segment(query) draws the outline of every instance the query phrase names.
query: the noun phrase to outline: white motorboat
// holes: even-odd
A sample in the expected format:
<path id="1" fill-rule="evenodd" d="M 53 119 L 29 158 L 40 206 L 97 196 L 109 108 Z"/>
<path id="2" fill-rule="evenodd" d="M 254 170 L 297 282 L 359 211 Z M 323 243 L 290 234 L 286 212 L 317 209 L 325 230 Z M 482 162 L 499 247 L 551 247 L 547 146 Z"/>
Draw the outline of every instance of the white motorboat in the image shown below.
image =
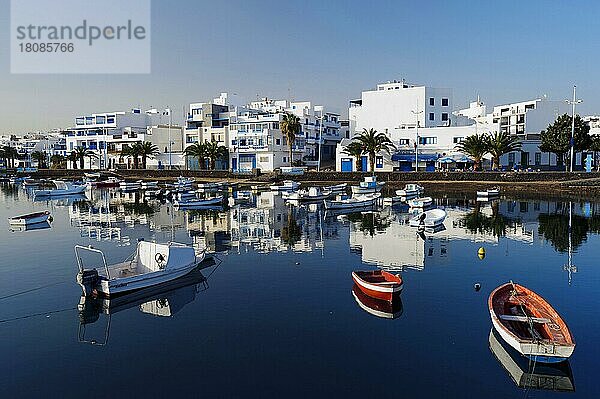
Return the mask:
<path id="1" fill-rule="evenodd" d="M 48 222 L 48 221 L 51 216 L 50 212 L 46 210 L 47 211 L 36 212 L 12 217 L 8 219 L 10 226 L 27 226 L 39 223 L 44 223 Z"/>
<path id="2" fill-rule="evenodd" d="M 375 193 L 373 194 L 365 194 L 352 197 L 348 199 L 340 200 L 324 200 L 324 205 L 326 209 L 341 209 L 358 208 L 362 207 L 375 205 L 377 201 L 382 195 L 379 193 Z"/>
<path id="3" fill-rule="evenodd" d="M 226 187 L 227 187 L 228 183 L 227 181 L 222 181 L 218 182 L 214 182 L 198 183 L 197 187 L 198 187 L 199 190 L 215 190 L 222 189 Z"/>
<path id="4" fill-rule="evenodd" d="M 218 196 L 213 198 L 203 199 L 194 199 L 175 201 L 173 206 L 180 208 L 192 209 L 197 208 L 202 208 L 207 206 L 220 205 L 223 201 L 223 196 Z"/>
<path id="5" fill-rule="evenodd" d="M 300 183 L 293 181 L 289 180 L 285 180 L 281 184 L 277 185 L 275 184 L 270 186 L 270 190 L 273 191 L 279 192 L 288 191 L 292 191 L 296 190 L 300 187 Z"/>
<path id="6" fill-rule="evenodd" d="M 176 201 L 187 201 L 192 200 L 197 198 L 197 193 L 194 191 L 184 191 L 180 192 L 174 192 L 172 195 L 173 200 Z"/>
<path id="7" fill-rule="evenodd" d="M 499 196 L 500 192 L 500 189 L 498 188 L 492 188 L 490 189 L 489 189 L 481 191 L 477 191 L 477 197 L 481 197 L 486 198 Z"/>
<path id="8" fill-rule="evenodd" d="M 137 180 L 139 181 L 126 181 L 120 182 L 119 187 L 123 190 L 136 190 L 140 188 L 141 188 L 141 180 Z"/>
<path id="9" fill-rule="evenodd" d="M 322 190 L 324 191 L 326 190 L 334 192 L 332 193 L 337 193 L 346 191 L 348 184 L 346 183 L 341 183 L 341 184 L 326 186 L 322 187 Z"/>
<path id="10" fill-rule="evenodd" d="M 434 200 L 430 197 L 423 197 L 421 198 L 416 198 L 408 201 L 409 206 L 413 207 L 414 208 L 424 208 L 430 206 Z"/>
<path id="11" fill-rule="evenodd" d="M 77 245 L 75 251 L 79 271 L 77 275 L 77 281 L 86 296 L 93 293 L 109 297 L 120 295 L 164 283 L 185 275 L 194 269 L 205 257 L 205 251 L 197 255 L 193 247 L 183 244 L 173 242 L 165 244 L 161 244 L 150 242 L 140 241 L 131 259 L 127 259 L 123 262 L 111 265 L 107 265 L 104 253 L 98 249 Z M 102 262 L 99 267 L 86 268 L 80 252 L 89 252 L 100 256 Z M 92 257 L 87 255 L 86 259 Z"/>
<path id="12" fill-rule="evenodd" d="M 290 201 L 319 201 L 328 198 L 332 195 L 332 192 L 330 191 L 321 190 L 319 187 L 309 187 L 308 190 L 299 190 L 288 195 L 285 198 Z"/>
<path id="13" fill-rule="evenodd" d="M 71 182 L 62 181 L 58 180 L 52 180 L 57 189 L 43 190 L 34 190 L 34 197 L 51 197 L 69 195 L 81 194 L 85 192 L 87 185 L 85 184 L 75 184 Z"/>
<path id="14" fill-rule="evenodd" d="M 383 204 L 386 205 L 395 205 L 402 202 L 404 197 L 396 196 L 392 197 L 387 197 L 383 199 Z"/>
<path id="15" fill-rule="evenodd" d="M 180 189 L 191 188 L 194 182 L 194 178 L 189 178 L 181 176 L 179 176 L 175 182 L 173 187 Z"/>
<path id="16" fill-rule="evenodd" d="M 419 184 L 411 183 L 405 185 L 404 189 L 400 189 L 395 191 L 395 194 L 400 197 L 407 197 L 409 198 L 419 196 L 423 194 L 424 192 L 424 187 L 420 186 Z"/>
<path id="17" fill-rule="evenodd" d="M 444 221 L 447 215 L 446 211 L 442 209 L 432 209 L 423 212 L 409 220 L 409 226 L 414 227 L 423 227 L 430 228 L 435 227 L 441 225 Z"/>
<path id="18" fill-rule="evenodd" d="M 142 189 L 156 189 L 158 186 L 158 181 L 141 181 L 140 179 L 140 185 Z"/>
<path id="19" fill-rule="evenodd" d="M 380 192 L 382 188 L 385 184 L 384 182 L 376 182 L 376 176 L 368 176 L 364 178 L 364 181 L 360 182 L 358 186 L 352 186 L 352 194 L 363 194 Z"/>

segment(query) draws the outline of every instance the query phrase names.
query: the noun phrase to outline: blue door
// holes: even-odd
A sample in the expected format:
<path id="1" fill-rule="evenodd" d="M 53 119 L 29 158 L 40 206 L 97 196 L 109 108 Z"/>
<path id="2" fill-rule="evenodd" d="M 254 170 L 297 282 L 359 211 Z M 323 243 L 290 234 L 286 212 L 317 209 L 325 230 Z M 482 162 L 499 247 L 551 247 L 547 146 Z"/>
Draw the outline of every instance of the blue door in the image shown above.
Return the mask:
<path id="1" fill-rule="evenodd" d="M 431 172 L 435 171 L 435 162 L 428 162 L 430 161 L 426 162 L 426 170 L 427 172 Z"/>
<path id="2" fill-rule="evenodd" d="M 411 171 L 415 169 L 411 163 L 412 162 L 399 162 L 399 167 L 400 171 L 410 172 Z"/>
<path id="3" fill-rule="evenodd" d="M 361 159 L 362 163 L 361 165 L 361 169 L 363 172 L 368 171 L 368 157 L 366 156 L 362 156 Z"/>
<path id="4" fill-rule="evenodd" d="M 352 172 L 352 159 L 348 158 L 342 158 L 341 161 L 341 171 L 344 172 Z"/>
<path id="5" fill-rule="evenodd" d="M 253 169 L 256 168 L 256 156 L 253 156 L 252 159 L 252 167 Z"/>
<path id="6" fill-rule="evenodd" d="M 237 158 L 232 158 L 232 169 L 233 171 L 237 171 Z"/>

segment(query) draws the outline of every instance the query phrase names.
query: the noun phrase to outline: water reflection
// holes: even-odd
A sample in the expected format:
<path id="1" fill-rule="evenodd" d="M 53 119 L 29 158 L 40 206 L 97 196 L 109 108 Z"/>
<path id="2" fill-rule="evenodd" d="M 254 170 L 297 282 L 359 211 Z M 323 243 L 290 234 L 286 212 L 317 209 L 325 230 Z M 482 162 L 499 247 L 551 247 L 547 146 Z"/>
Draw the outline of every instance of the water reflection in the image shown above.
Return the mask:
<path id="1" fill-rule="evenodd" d="M 400 295 L 395 296 L 392 301 L 379 300 L 371 297 L 362 292 L 358 286 L 354 283 L 352 290 L 352 294 L 359 307 L 368 313 L 379 318 L 392 319 L 399 318 L 403 313 L 403 304 Z"/>
<path id="2" fill-rule="evenodd" d="M 539 363 L 528 359 L 503 343 L 501 338 L 497 336 L 497 334 L 493 328 L 490 332 L 488 341 L 490 350 L 518 387 L 526 389 L 533 389 L 559 391 L 574 391 L 575 387 L 569 360 L 557 364 Z"/>

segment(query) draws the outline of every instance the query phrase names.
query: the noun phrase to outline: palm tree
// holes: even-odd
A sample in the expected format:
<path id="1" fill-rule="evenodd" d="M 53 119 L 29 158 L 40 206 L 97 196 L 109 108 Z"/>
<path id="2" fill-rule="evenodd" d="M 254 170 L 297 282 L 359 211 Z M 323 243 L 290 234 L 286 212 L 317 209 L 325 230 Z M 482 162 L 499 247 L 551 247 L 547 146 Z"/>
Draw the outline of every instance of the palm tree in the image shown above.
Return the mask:
<path id="1" fill-rule="evenodd" d="M 46 162 L 47 158 L 47 154 L 43 151 L 35 151 L 31 154 L 31 158 L 37 162 L 39 170 L 40 169 L 46 169 L 47 167 Z"/>
<path id="2" fill-rule="evenodd" d="M 206 163 L 206 159 L 208 158 L 207 147 L 205 143 L 195 143 L 185 149 L 185 153 L 186 155 L 197 159 L 200 169 L 205 169 Z"/>
<path id="3" fill-rule="evenodd" d="M 487 150 L 492 156 L 492 170 L 497 170 L 499 167 L 499 161 L 501 156 L 512 151 L 520 150 L 522 145 L 518 137 L 507 132 L 496 132 L 492 134 L 488 134 L 486 138 Z"/>
<path id="4" fill-rule="evenodd" d="M 90 150 L 85 147 L 81 146 L 80 147 L 76 147 L 74 151 L 79 162 L 80 169 L 84 169 L 84 163 L 85 157 L 89 157 L 90 159 L 90 169 L 91 167 L 91 159 L 97 156 Z"/>
<path id="5" fill-rule="evenodd" d="M 51 156 L 50 160 L 51 164 L 51 167 L 56 169 L 61 168 L 65 168 L 66 166 L 66 162 L 67 158 L 61 155 L 57 154 Z"/>
<path id="6" fill-rule="evenodd" d="M 371 171 L 374 172 L 375 166 L 375 155 L 383 151 L 389 154 L 397 148 L 395 146 L 387 135 L 383 133 L 379 133 L 374 129 L 368 129 L 364 128 L 362 133 L 355 137 L 354 139 L 361 144 L 363 151 L 368 154 Z"/>
<path id="7" fill-rule="evenodd" d="M 292 166 L 293 159 L 293 155 L 292 148 L 295 142 L 296 136 L 300 131 L 301 129 L 300 119 L 297 116 L 290 113 L 285 113 L 282 120 L 280 124 L 280 128 L 282 133 L 286 139 L 289 147 L 289 158 L 290 166 Z"/>
<path id="8" fill-rule="evenodd" d="M 204 143 L 205 152 L 207 157 L 210 161 L 210 169 L 215 170 L 216 160 L 226 158 L 228 154 L 228 149 L 224 146 L 220 145 L 215 141 L 213 141 Z"/>
<path id="9" fill-rule="evenodd" d="M 482 161 L 484 155 L 488 153 L 488 145 L 486 135 L 482 133 L 469 136 L 456 145 L 456 148 L 472 158 L 474 162 L 474 170 L 480 170 Z"/>
<path id="10" fill-rule="evenodd" d="M 133 145 L 138 147 L 137 148 L 137 149 L 142 159 L 142 168 L 146 170 L 146 165 L 147 157 L 152 157 L 156 155 L 160 152 L 157 146 L 153 144 L 150 142 L 144 142 L 142 143 L 137 143 Z"/>
<path id="11" fill-rule="evenodd" d="M 351 156 L 355 158 L 355 163 L 356 171 L 360 171 L 362 166 L 361 157 L 363 153 L 363 148 L 361 143 L 357 141 L 353 141 L 347 145 L 344 149 L 343 152 L 346 154 Z"/>
<path id="12" fill-rule="evenodd" d="M 15 159 L 18 159 L 18 152 L 16 148 L 9 146 L 4 146 L 3 149 L 4 157 L 9 161 L 11 169 L 15 167 Z M 8 162 L 7 165 L 8 167 Z"/>
<path id="13" fill-rule="evenodd" d="M 130 157 L 133 159 L 133 168 L 135 169 L 139 169 L 139 157 L 141 154 L 141 149 L 139 143 L 134 143 L 133 145 L 129 146 L 123 146 L 120 155 L 125 158 Z"/>
<path id="14" fill-rule="evenodd" d="M 72 162 L 72 167 L 73 169 L 77 169 L 77 165 L 78 157 L 74 150 L 67 156 L 66 160 Z"/>
<path id="15" fill-rule="evenodd" d="M 3 161 L 4 163 L 4 167 L 7 168 L 8 166 L 7 158 L 5 153 L 4 148 L 0 148 L 0 161 Z"/>

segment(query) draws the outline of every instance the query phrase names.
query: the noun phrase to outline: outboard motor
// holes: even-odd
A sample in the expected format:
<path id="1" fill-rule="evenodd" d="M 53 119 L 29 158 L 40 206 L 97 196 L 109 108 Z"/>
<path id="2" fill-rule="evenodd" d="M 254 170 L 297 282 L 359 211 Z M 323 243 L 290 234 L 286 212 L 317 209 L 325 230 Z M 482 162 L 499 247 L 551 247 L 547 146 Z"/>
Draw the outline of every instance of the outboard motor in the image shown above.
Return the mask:
<path id="1" fill-rule="evenodd" d="M 86 296 L 91 295 L 95 287 L 99 280 L 99 276 L 96 269 L 85 269 L 77 274 L 77 283 L 81 286 L 83 291 L 83 295 Z"/>

